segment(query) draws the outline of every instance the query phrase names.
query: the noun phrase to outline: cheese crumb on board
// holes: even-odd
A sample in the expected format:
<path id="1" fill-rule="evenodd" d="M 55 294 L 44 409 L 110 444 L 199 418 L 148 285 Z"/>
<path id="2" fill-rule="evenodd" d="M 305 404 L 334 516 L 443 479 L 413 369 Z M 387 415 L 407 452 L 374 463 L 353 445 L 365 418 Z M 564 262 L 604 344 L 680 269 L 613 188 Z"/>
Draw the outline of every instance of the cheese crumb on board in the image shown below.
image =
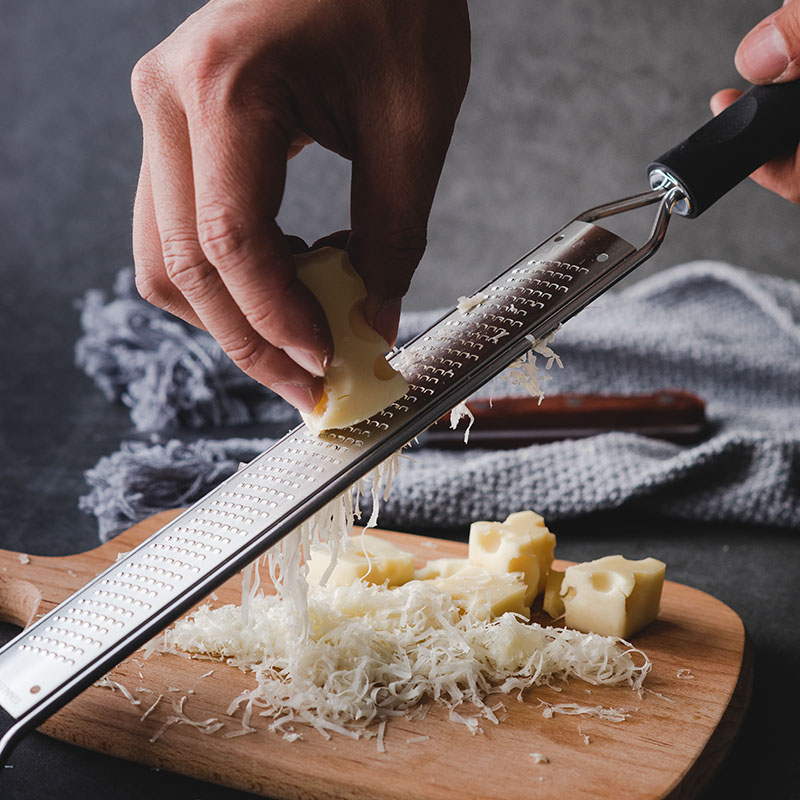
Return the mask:
<path id="1" fill-rule="evenodd" d="M 630 560 L 620 555 L 613 555 L 568 567 L 565 571 L 560 593 L 565 607 L 565 621 L 568 626 L 583 631 L 628 638 L 654 620 L 658 614 L 665 573 L 665 563 L 653 558 Z"/>
<path id="2" fill-rule="evenodd" d="M 522 573 L 527 587 L 524 603 L 529 607 L 537 595 L 544 590 L 546 579 L 554 558 L 555 537 L 547 528 L 543 518 L 535 512 L 528 510 L 511 514 L 502 522 L 476 521 L 470 526 L 469 541 L 469 561 L 494 573 Z"/>
<path id="3" fill-rule="evenodd" d="M 364 304 L 367 294 L 363 281 L 351 264 L 346 252 L 331 246 L 294 256 L 298 277 L 310 290 L 320 303 L 330 326 L 333 342 L 333 356 L 323 380 L 323 395 L 315 410 L 301 415 L 308 428 L 317 433 L 329 429 L 346 427 L 369 418 L 403 396 L 409 388 L 405 380 L 387 361 L 385 355 L 390 350 L 388 342 L 368 324 L 364 315 Z"/>
<path id="4" fill-rule="evenodd" d="M 589 706 L 571 702 L 554 704 L 540 700 L 540 705 L 544 707 L 542 714 L 543 718 L 552 719 L 556 714 L 571 715 L 584 715 L 594 717 L 613 722 L 624 722 L 635 709 L 607 707 L 601 705 Z"/>

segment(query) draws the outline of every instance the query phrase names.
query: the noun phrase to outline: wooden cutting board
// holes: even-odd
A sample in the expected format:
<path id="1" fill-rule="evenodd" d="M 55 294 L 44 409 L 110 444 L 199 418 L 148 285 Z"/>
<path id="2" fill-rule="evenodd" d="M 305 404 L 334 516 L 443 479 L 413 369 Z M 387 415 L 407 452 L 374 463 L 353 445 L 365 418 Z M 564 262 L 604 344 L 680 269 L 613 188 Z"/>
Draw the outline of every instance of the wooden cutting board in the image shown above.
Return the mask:
<path id="1" fill-rule="evenodd" d="M 505 800 L 540 798 L 686 798 L 696 796 L 721 761 L 741 723 L 750 695 L 752 663 L 742 622 L 735 612 L 708 594 L 670 581 L 665 583 L 660 618 L 633 640 L 654 662 L 642 697 L 627 688 L 593 687 L 576 680 L 562 691 L 533 688 L 521 702 L 513 695 L 502 698 L 509 716 L 497 726 L 487 721 L 475 736 L 435 705 L 422 721 L 392 720 L 385 729 L 385 752 L 378 752 L 375 739 L 354 741 L 340 736 L 327 740 L 313 730 L 305 731 L 303 740 L 291 743 L 267 731 L 268 720 L 256 719 L 257 733 L 224 739 L 223 733 L 240 729 L 240 722 L 224 713 L 231 700 L 252 684 L 252 677 L 224 664 L 157 654 L 144 661 L 139 651 L 108 674 L 140 701 L 136 706 L 118 690 L 92 686 L 42 726 L 41 731 L 73 744 L 212 782 L 275 798 L 385 798 L 430 800 L 475 798 Z M 23 555 L 0 550 L 0 619 L 24 626 L 56 605 L 114 561 L 118 553 L 131 549 L 177 514 L 166 511 L 143 522 L 101 547 L 75 556 L 55 558 Z M 464 543 L 375 531 L 424 560 L 467 554 Z M 617 723 L 584 716 L 543 716 L 539 701 L 635 708 L 628 720 Z M 150 742 L 183 696 L 183 711 L 195 721 L 215 717 L 227 724 L 211 736 L 183 724 L 172 724 L 155 743 Z M 214 605 L 240 601 L 239 577 L 219 588 Z M 159 695 L 164 697 L 142 722 L 140 718 Z M 550 763 L 536 763 L 531 753 L 544 753 Z M 548 625 L 548 616 L 533 616 Z"/>

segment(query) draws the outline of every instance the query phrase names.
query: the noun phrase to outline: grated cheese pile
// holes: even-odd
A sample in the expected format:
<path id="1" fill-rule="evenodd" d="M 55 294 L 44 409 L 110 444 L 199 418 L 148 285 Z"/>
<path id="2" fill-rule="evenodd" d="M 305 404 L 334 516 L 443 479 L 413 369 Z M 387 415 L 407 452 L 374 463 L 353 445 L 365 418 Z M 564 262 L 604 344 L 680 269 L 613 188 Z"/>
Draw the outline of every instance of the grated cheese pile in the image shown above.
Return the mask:
<path id="1" fill-rule="evenodd" d="M 369 727 L 406 714 L 422 700 L 431 700 L 449 708 L 450 718 L 477 733 L 480 719 L 500 722 L 486 700 L 492 693 L 521 693 L 530 686 L 553 685 L 576 677 L 595 685 L 626 685 L 639 690 L 651 664 L 644 654 L 621 639 L 533 625 L 510 612 L 490 621 L 459 613 L 451 597 L 426 582 L 416 580 L 392 589 L 360 583 L 342 587 L 313 587 L 308 594 L 309 637 L 300 641 L 281 596 L 257 596 L 252 599 L 246 623 L 238 606 L 204 607 L 166 633 L 165 646 L 205 657 L 212 656 L 254 674 L 257 685 L 234 700 L 227 712 L 243 707 L 242 728 L 249 731 L 254 713 L 273 719 L 269 728 L 291 739 L 302 738 L 294 726 L 298 721 L 312 726 L 327 737 L 332 731 L 355 738 L 377 734 Z"/>
<path id="2" fill-rule="evenodd" d="M 392 717 L 423 718 L 430 705 L 418 706 L 424 700 L 447 707 L 451 720 L 464 724 L 473 734 L 479 732 L 481 719 L 497 724 L 505 718 L 494 713 L 505 706 L 486 702 L 492 694 L 522 693 L 532 686 L 555 686 L 576 677 L 594 685 L 626 685 L 639 691 L 651 666 L 646 655 L 622 639 L 536 625 L 511 612 L 493 619 L 479 612 L 463 612 L 454 598 L 429 582 L 414 580 L 392 589 L 363 582 L 337 587 L 324 586 L 358 514 L 360 495 L 369 488 L 374 503 L 366 528 L 376 524 L 381 497 L 387 498 L 399 462 L 399 452 L 285 538 L 263 558 L 278 594 L 265 596 L 260 588 L 257 562 L 243 572 L 242 606 L 228 605 L 214 609 L 207 605 L 165 632 L 162 649 L 218 659 L 255 675 L 256 686 L 233 700 L 227 713 L 242 709 L 241 730 L 225 734 L 231 736 L 253 732 L 253 714 L 271 718 L 269 728 L 290 741 L 303 738 L 294 725 L 304 722 L 328 738 L 334 732 L 354 738 L 376 736 L 381 752 L 386 724 Z M 542 398 L 535 357 L 547 357 L 546 369 L 562 362 L 549 346 L 556 332 L 536 341 L 530 337 L 531 350 L 511 367 L 512 381 Z M 308 588 L 306 561 L 314 544 L 326 544 L 331 552 L 331 563 L 319 586 Z M 616 720 L 626 716 L 627 710 L 562 704 L 546 706 L 544 713 L 586 714 Z M 217 719 L 193 722 L 176 707 L 167 724 L 180 722 L 216 730 Z M 473 417 L 462 402 L 450 415 L 454 429 L 462 416 Z"/>

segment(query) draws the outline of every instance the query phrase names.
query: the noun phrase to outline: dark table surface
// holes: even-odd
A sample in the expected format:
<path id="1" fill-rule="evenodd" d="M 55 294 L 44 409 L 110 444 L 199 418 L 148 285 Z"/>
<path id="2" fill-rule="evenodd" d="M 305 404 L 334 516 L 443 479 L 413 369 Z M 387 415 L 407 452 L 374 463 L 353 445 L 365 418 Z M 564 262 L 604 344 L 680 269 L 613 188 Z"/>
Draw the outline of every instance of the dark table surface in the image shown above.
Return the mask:
<path id="1" fill-rule="evenodd" d="M 110 288 L 116 269 L 130 264 L 130 211 L 139 157 L 140 131 L 126 88 L 131 64 L 195 6 L 186 0 L 78 0 L 74 2 L 5 0 L 0 31 L 0 485 L 0 547 L 47 555 L 75 553 L 97 545 L 96 523 L 77 509 L 77 500 L 87 489 L 83 473 L 133 434 L 126 410 L 110 406 L 72 363 L 79 328 L 75 301 L 90 287 Z M 641 189 L 643 164 L 705 119 L 705 99 L 715 87 L 735 82 L 730 58 L 740 35 L 775 5 L 771 2 L 610 2 L 599 4 L 569 0 L 553 5 L 489 1 L 473 4 L 474 74 L 432 219 L 430 248 L 408 300 L 411 309 L 439 306 L 477 285 L 583 207 Z M 619 551 L 631 557 L 651 555 L 668 562 L 669 578 L 709 592 L 739 612 L 750 634 L 755 652 L 755 680 L 750 710 L 737 743 L 705 796 L 800 798 L 797 721 L 800 660 L 798 569 L 800 562 L 800 531 L 655 519 L 628 507 L 613 514 L 553 522 L 560 557 L 581 560 Z M 33 733 L 21 742 L 0 777 L 0 798 L 115 796 L 121 800 L 157 793 L 179 798 L 234 798 L 238 793 L 85 751 Z M 646 272 L 689 258 L 721 258 L 758 270 L 796 276 L 800 237 L 797 209 L 752 186 L 742 186 L 727 204 L 696 223 L 685 223 Z M 313 149 L 293 164 L 282 221 L 286 230 L 313 237 L 346 225 L 347 167 Z M 433 531 L 437 534 L 463 538 L 465 531 Z M 730 213 L 737 213 L 746 224 L 730 225 Z M 3 641 L 15 631 L 3 624 Z"/>

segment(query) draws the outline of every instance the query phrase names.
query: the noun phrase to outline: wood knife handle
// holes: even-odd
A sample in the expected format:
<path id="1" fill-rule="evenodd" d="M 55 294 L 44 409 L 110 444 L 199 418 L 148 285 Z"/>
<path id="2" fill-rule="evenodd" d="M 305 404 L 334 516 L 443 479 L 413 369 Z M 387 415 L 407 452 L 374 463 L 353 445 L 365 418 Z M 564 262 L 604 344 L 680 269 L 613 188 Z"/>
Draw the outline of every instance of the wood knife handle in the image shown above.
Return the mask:
<path id="1" fill-rule="evenodd" d="M 470 400 L 466 405 L 475 418 L 469 437 L 468 446 L 496 448 L 516 447 L 567 439 L 576 439 L 611 431 L 623 431 L 683 443 L 698 441 L 706 427 L 705 402 L 699 397 L 683 390 L 667 389 L 653 393 L 626 395 L 614 394 L 562 394 L 547 396 L 540 404 L 537 398 L 526 396 Z M 448 415 L 439 419 L 425 434 L 426 445 L 446 448 L 464 446 L 465 421 L 452 431 Z"/>

